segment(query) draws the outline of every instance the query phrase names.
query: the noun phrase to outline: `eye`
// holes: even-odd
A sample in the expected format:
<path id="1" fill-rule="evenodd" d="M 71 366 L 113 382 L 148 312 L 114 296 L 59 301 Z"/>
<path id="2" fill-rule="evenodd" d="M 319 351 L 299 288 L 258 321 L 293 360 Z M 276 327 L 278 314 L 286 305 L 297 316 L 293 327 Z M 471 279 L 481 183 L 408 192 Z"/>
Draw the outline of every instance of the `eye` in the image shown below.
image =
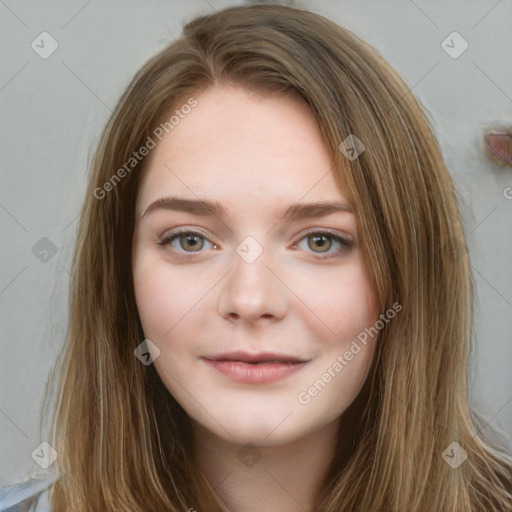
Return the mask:
<path id="1" fill-rule="evenodd" d="M 301 239 L 298 244 L 293 244 L 293 248 L 300 247 L 300 242 L 307 241 L 307 247 L 314 253 L 316 258 L 320 259 L 324 259 L 343 255 L 353 244 L 353 242 L 339 235 L 325 231 L 310 231 L 306 236 Z"/>
<path id="2" fill-rule="evenodd" d="M 166 234 L 157 242 L 161 245 L 170 245 L 175 250 L 179 252 L 190 253 L 196 253 L 201 251 L 204 247 L 206 242 L 211 245 L 210 249 L 216 247 L 214 243 L 213 245 L 202 233 L 187 229 L 180 229 Z"/>
<path id="3" fill-rule="evenodd" d="M 294 249 L 299 248 L 313 253 L 315 258 L 320 259 L 325 259 L 343 255 L 353 244 L 353 242 L 337 234 L 331 233 L 327 231 L 309 231 L 299 242 L 292 245 Z M 203 233 L 188 229 L 178 229 L 167 233 L 162 236 L 158 243 L 163 246 L 167 245 L 171 246 L 173 250 L 179 253 L 191 255 L 202 252 L 202 249 L 216 249 L 218 246 L 209 241 Z M 308 249 L 300 246 L 306 240 Z M 210 246 L 205 247 L 206 243 Z"/>

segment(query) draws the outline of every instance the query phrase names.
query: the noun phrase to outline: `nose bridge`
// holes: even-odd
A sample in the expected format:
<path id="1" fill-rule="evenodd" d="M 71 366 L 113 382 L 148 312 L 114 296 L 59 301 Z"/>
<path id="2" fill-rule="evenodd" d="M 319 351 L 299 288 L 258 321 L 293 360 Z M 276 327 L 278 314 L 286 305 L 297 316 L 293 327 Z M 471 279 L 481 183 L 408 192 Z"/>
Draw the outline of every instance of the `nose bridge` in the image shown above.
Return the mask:
<path id="1" fill-rule="evenodd" d="M 272 258 L 269 250 L 265 249 L 252 237 L 246 237 L 237 247 L 232 261 L 233 269 L 228 275 L 223 285 L 221 283 L 221 291 L 218 303 L 218 308 L 220 316 L 254 321 L 260 318 L 282 318 L 286 312 L 287 304 L 287 297 L 285 288 L 270 269 Z"/>

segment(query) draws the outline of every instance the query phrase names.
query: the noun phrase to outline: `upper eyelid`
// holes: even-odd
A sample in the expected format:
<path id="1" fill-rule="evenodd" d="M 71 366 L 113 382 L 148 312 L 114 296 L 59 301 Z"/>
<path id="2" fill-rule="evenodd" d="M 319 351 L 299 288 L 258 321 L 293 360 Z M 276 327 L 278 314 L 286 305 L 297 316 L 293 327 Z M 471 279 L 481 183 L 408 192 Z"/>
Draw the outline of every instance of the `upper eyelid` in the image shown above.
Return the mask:
<path id="1" fill-rule="evenodd" d="M 200 235 L 209 240 L 209 236 L 206 232 L 202 232 L 200 228 L 188 228 L 185 226 L 180 226 L 166 231 L 158 238 L 162 239 L 178 235 L 191 233 Z"/>

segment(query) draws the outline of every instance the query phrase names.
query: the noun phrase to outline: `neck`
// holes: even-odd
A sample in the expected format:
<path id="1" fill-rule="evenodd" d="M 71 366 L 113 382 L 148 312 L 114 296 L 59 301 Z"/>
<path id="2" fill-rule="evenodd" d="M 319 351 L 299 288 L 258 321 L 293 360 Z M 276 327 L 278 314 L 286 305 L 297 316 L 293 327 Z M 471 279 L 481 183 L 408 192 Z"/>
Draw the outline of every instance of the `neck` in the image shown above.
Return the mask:
<path id="1" fill-rule="evenodd" d="M 231 512 L 259 512 L 263 510 L 278 510 L 282 512 L 309 512 L 313 510 L 314 499 L 327 473 L 335 449 L 339 423 L 339 419 L 328 424 L 312 434 L 284 445 L 266 446 L 241 445 L 224 440 L 196 423 L 194 430 L 194 450 L 199 466 L 225 510 Z"/>

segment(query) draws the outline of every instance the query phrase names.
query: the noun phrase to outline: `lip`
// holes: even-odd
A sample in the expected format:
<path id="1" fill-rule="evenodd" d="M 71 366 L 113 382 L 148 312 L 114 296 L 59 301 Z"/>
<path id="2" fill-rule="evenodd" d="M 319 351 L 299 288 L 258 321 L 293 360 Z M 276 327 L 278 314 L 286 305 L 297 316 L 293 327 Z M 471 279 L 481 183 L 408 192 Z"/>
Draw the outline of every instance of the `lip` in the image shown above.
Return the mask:
<path id="1" fill-rule="evenodd" d="M 256 363 L 261 362 L 276 361 L 284 363 L 295 363 L 304 362 L 307 360 L 301 358 L 282 353 L 272 352 L 258 352 L 253 353 L 241 351 L 233 351 L 235 352 L 223 353 L 218 355 L 205 357 L 207 359 L 213 361 L 238 361 L 248 363 Z"/>
<path id="2" fill-rule="evenodd" d="M 215 356 L 202 358 L 205 363 L 226 376 L 235 382 L 253 384 L 264 384 L 278 381 L 295 373 L 304 367 L 309 361 L 283 354 L 267 352 L 263 353 L 255 353 L 233 352 Z"/>

